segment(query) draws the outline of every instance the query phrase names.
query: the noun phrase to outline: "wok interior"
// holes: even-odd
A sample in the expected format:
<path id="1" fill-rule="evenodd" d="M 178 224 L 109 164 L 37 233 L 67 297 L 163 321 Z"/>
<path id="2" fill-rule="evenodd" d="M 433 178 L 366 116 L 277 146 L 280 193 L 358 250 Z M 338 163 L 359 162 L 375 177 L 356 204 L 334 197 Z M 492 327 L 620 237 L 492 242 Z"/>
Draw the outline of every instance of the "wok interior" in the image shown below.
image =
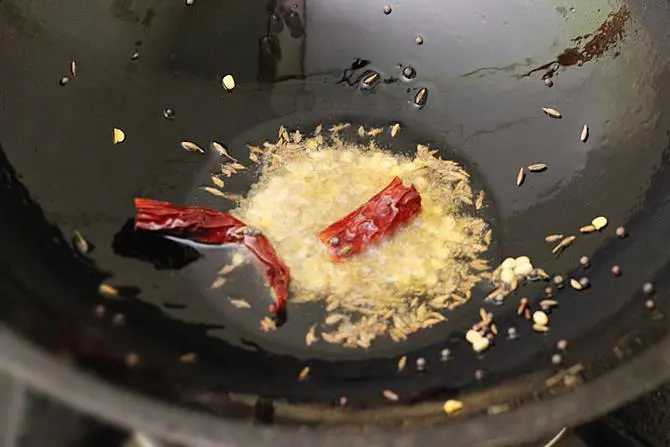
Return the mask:
<path id="1" fill-rule="evenodd" d="M 666 266 L 667 173 L 665 167 L 669 106 L 660 87 L 668 78 L 656 47 L 639 23 L 632 22 L 618 47 L 618 55 L 560 71 L 551 90 L 537 76 L 521 77 L 528 69 L 555 57 L 553 50 L 509 32 L 496 35 L 507 46 L 496 54 L 475 31 L 458 46 L 442 30 L 450 14 L 445 10 L 438 21 L 422 16 L 426 44 L 416 49 L 411 30 L 398 31 L 402 7 L 386 17 L 370 5 L 352 7 L 351 14 L 317 2 L 303 11 L 305 34 L 296 25 L 280 29 L 263 5 L 226 9 L 225 5 L 206 1 L 185 12 L 182 5 L 154 8 L 153 19 L 117 5 L 89 15 L 75 10 L 64 21 L 48 3 L 29 9 L 19 2 L 2 2 L 3 18 L 14 32 L 0 43 L 0 55 L 11 63 L 0 76 L 1 85 L 10 86 L 0 113 L 0 141 L 3 153 L 2 214 L 2 247 L 4 320 L 13 328 L 56 353 L 109 379 L 159 398 L 231 416 L 252 414 L 256 396 L 299 404 L 318 404 L 308 422 L 331 421 L 325 408 L 346 396 L 353 409 L 388 408 L 380 392 L 390 388 L 410 403 L 470 396 L 474 410 L 514 397 L 518 403 L 545 386 L 544 380 L 560 368 L 549 361 L 560 338 L 571 343 L 562 365 L 582 364 L 595 375 L 612 367 L 660 336 L 665 328 L 662 272 Z M 560 308 L 552 314 L 550 334 L 540 336 L 515 315 L 521 291 L 493 310 L 499 328 L 518 327 L 520 340 L 508 341 L 502 335 L 481 359 L 463 342 L 463 332 L 477 320 L 483 292 L 476 293 L 471 302 L 448 315 L 450 321 L 401 345 L 391 344 L 371 353 L 320 353 L 253 336 L 223 317 L 184 274 L 118 255 L 111 244 L 133 213 L 132 197 L 140 196 L 223 209 L 218 199 L 194 192 L 210 169 L 211 158 L 195 156 L 180 149 L 179 141 L 223 141 L 237 157 L 246 153 L 245 145 L 273 138 L 279 125 L 309 131 L 318 123 L 348 122 L 373 127 L 402 122 L 404 136 L 388 148 L 408 154 L 416 143 L 429 143 L 473 170 L 494 204 L 491 217 L 497 258 L 526 255 L 550 273 L 577 274 L 579 256 L 591 257 L 590 290 L 578 293 L 567 289 L 559 293 Z M 372 93 L 338 82 L 355 57 L 372 61 L 368 68 L 399 79 L 400 65 L 412 63 L 418 78 L 382 84 Z M 603 234 L 583 238 L 558 259 L 542 239 L 552 232 L 573 232 L 599 214 L 607 216 L 611 224 Z M 135 298 L 108 302 L 96 295 L 97 285 L 108 276 L 141 290 Z M 77 228 L 97 247 L 88 260 L 76 255 L 69 246 L 70 235 Z M 539 162 L 550 165 L 548 172 L 530 177 L 520 189 L 513 183 L 518 167 Z M 399 355 L 428 359 L 426 372 L 395 373 Z M 440 407 L 405 407 L 385 420 L 427 417 Z M 652 279 L 657 289 L 655 312 L 645 309 L 640 285 Z M 428 105 L 419 111 L 411 101 L 413 88 L 428 87 Z M 77 59 L 78 77 L 65 87 L 58 85 L 71 59 Z M 235 73 L 238 89 L 227 95 L 217 81 L 224 73 Z M 264 36 L 271 36 L 282 57 L 263 57 Z M 254 178 L 248 175 L 228 183 L 232 191 L 245 192 Z M 116 147 L 111 144 L 111 128 L 124 128 L 128 141 Z M 564 118 L 551 121 L 539 109 L 549 105 L 560 109 Z M 493 26 L 509 14 L 486 3 Z M 306 420 L 293 407 L 279 411 L 280 418 Z M 312 368 L 312 379 L 299 383 L 297 375 L 306 363 Z M 620 241 L 613 235 L 616 225 L 625 225 L 631 237 Z M 352 31 L 364 29 L 378 36 L 361 43 Z M 592 131 L 585 145 L 577 137 L 584 122 Z M 620 264 L 625 274 L 616 280 L 608 273 L 612 264 Z M 195 364 L 179 362 L 180 355 L 198 352 Z M 139 354 L 139 362 L 130 369 L 125 363 L 130 352 Z M 88 27 L 99 29 L 84 41 L 77 35 Z M 339 421 L 367 421 L 355 411 Z M 523 13 L 514 20 L 518 25 L 536 22 Z M 452 352 L 449 362 L 438 361 L 444 347 Z M 163 108 L 174 108 L 175 119 L 165 120 Z M 106 316 L 95 317 L 94 308 L 104 303 Z M 544 284 L 526 291 L 537 298 Z M 129 55 L 138 48 L 141 58 L 131 62 Z M 309 321 L 311 309 L 295 314 Z M 256 280 L 240 283 L 246 292 Z M 553 18 L 553 11 L 535 11 Z"/>

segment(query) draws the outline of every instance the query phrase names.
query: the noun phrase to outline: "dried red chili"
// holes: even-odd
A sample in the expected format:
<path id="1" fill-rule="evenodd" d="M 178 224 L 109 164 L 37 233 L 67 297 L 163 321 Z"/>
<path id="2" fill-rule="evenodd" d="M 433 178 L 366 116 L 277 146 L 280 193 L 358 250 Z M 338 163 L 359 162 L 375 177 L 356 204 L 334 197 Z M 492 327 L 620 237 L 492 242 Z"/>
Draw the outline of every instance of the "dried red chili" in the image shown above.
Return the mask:
<path id="1" fill-rule="evenodd" d="M 218 245 L 230 243 L 242 245 L 252 252 L 256 258 L 264 266 L 264 276 L 274 293 L 275 303 L 270 306 L 270 311 L 277 314 L 285 307 L 290 281 L 289 268 L 281 261 L 267 237 L 258 230 L 250 227 L 229 213 L 209 209 L 195 206 L 185 207 L 166 202 L 142 198 L 134 198 L 136 210 L 135 227 L 139 229 L 151 231 L 164 231 L 200 243 Z"/>
<path id="2" fill-rule="evenodd" d="M 421 209 L 421 198 L 414 186 L 406 187 L 400 178 L 395 177 L 391 183 L 366 203 L 343 218 L 329 226 L 318 234 L 319 239 L 328 246 L 330 256 L 337 261 L 365 251 L 369 246 L 377 244 L 385 237 L 391 236 L 401 227 L 417 216 Z"/>

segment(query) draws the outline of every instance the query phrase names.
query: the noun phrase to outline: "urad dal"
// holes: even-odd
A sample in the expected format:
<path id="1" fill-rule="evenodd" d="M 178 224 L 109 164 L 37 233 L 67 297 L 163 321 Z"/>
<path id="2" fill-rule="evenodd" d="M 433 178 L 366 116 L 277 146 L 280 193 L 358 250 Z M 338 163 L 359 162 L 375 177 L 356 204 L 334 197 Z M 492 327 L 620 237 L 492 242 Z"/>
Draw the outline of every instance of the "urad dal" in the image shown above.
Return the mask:
<path id="1" fill-rule="evenodd" d="M 408 335 L 446 320 L 441 311 L 456 307 L 469 299 L 472 287 L 483 278 L 490 278 L 487 263 L 482 257 L 488 246 L 485 236 L 489 230 L 485 221 L 475 215 L 475 200 L 468 173 L 457 163 L 437 158 L 436 152 L 419 144 L 414 158 L 395 155 L 381 149 L 373 142 L 367 141 L 365 146 L 343 140 L 339 134 L 349 126 L 341 125 L 331 127 L 330 136 L 320 132 L 309 138 L 280 128 L 278 142 L 262 144 L 263 150 L 259 155 L 261 167 L 259 180 L 233 213 L 242 220 L 259 229 L 269 238 L 281 258 L 290 270 L 292 279 L 289 305 L 323 300 L 326 314 L 318 330 L 323 341 L 351 348 L 367 348 L 376 337 L 386 335 L 397 341 L 406 339 Z M 315 234 L 360 206 L 386 186 L 396 175 L 407 185 L 414 185 L 422 196 L 422 211 L 413 221 L 377 246 L 344 262 L 333 262 Z"/>

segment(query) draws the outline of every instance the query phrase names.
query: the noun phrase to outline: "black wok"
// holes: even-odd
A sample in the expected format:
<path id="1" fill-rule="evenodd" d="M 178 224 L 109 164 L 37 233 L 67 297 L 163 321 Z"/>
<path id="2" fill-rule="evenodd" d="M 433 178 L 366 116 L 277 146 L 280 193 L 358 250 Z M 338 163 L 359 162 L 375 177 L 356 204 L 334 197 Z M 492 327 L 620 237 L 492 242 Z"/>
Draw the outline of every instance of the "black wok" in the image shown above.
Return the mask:
<path id="1" fill-rule="evenodd" d="M 0 0 L 0 267 L 3 368 L 89 412 L 174 439 L 234 445 L 426 445 L 448 441 L 455 445 L 503 445 L 529 440 L 597 416 L 664 382 L 670 374 L 667 303 L 670 262 L 668 140 L 670 102 L 667 98 L 668 11 L 666 3 L 570 3 L 397 1 L 386 16 L 383 2 L 293 0 L 261 2 L 119 0 L 63 2 Z M 372 127 L 402 122 L 402 138 L 386 142 L 391 151 L 406 151 L 418 143 L 430 143 L 469 168 L 494 201 L 488 219 L 496 234 L 491 257 L 527 255 L 550 272 L 590 278 L 588 291 L 560 290 L 549 334 L 538 335 L 515 314 L 520 293 L 494 310 L 499 328 L 518 327 L 518 340 L 500 340 L 481 357 L 462 342 L 465 330 L 476 321 L 484 292 L 448 315 L 449 321 L 402 343 L 381 342 L 367 351 L 304 346 L 304 331 L 320 309 L 289 305 L 289 321 L 274 334 L 255 331 L 260 314 L 241 320 L 203 283 L 199 258 L 226 260 L 226 251 L 200 253 L 132 231 L 132 197 L 141 196 L 226 210 L 227 204 L 198 190 L 216 161 L 213 154 L 198 157 L 180 148 L 179 141 L 223 141 L 238 158 L 246 154 L 245 144 L 273 138 L 279 126 L 304 129 L 346 121 Z M 574 231 L 600 214 L 611 222 L 601 234 L 583 238 L 557 259 L 543 239 L 548 233 Z M 252 268 L 239 277 L 231 291 L 264 300 L 268 297 Z M 519 165 L 544 162 L 551 167 L 519 188 L 514 183 Z M 74 230 L 82 231 L 96 248 L 88 256 L 77 254 L 70 243 Z M 366 70 L 378 70 L 385 80 L 372 91 L 361 90 L 356 82 Z M 124 299 L 110 300 L 96 294 L 102 280 L 122 286 Z M 452 397 L 467 405 L 459 416 L 445 416 L 441 404 Z M 418 109 L 411 99 L 422 86 L 429 90 L 426 106 Z M 238 85 L 232 93 L 224 92 L 220 79 L 233 72 Z M 115 147 L 110 139 L 113 127 L 124 129 L 127 141 Z M 551 361 L 561 338 L 570 343 L 559 364 Z M 249 174 L 230 186 L 244 193 L 255 178 Z M 397 359 L 404 354 L 411 360 L 406 374 L 396 374 Z M 391 404 L 381 396 L 385 389 L 395 390 L 401 402 Z M 562 111 L 559 121 L 541 114 L 546 105 Z M 296 377 L 305 364 L 312 368 L 311 379 L 300 382 Z M 413 364 L 420 356 L 428 361 L 426 371 L 416 371 Z M 587 143 L 578 141 L 584 123 L 591 129 Z M 623 224 L 630 236 L 619 240 L 613 230 Z M 535 301 L 545 284 L 524 291 Z M 580 271 L 579 257 L 589 256 L 592 267 Z M 407 64 L 417 70 L 414 78 L 401 76 Z M 655 295 L 644 295 L 642 285 L 654 284 Z M 609 271 L 618 264 L 625 273 L 617 279 Z M 77 63 L 77 77 L 69 74 L 72 59 Z M 441 361 L 442 350 L 450 349 L 449 361 Z"/>

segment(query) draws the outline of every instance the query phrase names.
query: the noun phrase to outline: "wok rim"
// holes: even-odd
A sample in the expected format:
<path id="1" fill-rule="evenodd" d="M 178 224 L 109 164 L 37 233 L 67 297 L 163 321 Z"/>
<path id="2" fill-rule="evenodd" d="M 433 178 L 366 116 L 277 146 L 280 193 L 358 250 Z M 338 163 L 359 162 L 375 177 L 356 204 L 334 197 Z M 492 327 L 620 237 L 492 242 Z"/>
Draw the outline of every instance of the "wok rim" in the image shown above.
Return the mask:
<path id="1" fill-rule="evenodd" d="M 288 445 L 314 445 L 328 440 L 333 445 L 349 445 L 357 440 L 365 440 L 366 445 L 390 445 L 402 435 L 414 436 L 425 444 L 430 438 L 436 442 L 447 437 L 459 445 L 498 446 L 535 441 L 545 435 L 598 417 L 647 392 L 651 391 L 670 379 L 670 336 L 666 336 L 651 347 L 618 367 L 567 393 L 544 400 L 530 403 L 503 414 L 474 416 L 455 423 L 428 428 L 388 431 L 376 433 L 337 433 L 333 435 L 321 430 L 301 431 L 279 426 L 251 426 L 247 423 L 239 423 L 159 401 L 130 391 L 57 361 L 43 350 L 22 339 L 4 326 L 0 326 L 0 370 L 23 383 L 54 398 L 68 406 L 125 428 L 156 436 L 163 440 L 201 446 L 242 445 L 265 445 L 270 441 Z M 523 428 L 510 431 L 509 427 Z"/>

